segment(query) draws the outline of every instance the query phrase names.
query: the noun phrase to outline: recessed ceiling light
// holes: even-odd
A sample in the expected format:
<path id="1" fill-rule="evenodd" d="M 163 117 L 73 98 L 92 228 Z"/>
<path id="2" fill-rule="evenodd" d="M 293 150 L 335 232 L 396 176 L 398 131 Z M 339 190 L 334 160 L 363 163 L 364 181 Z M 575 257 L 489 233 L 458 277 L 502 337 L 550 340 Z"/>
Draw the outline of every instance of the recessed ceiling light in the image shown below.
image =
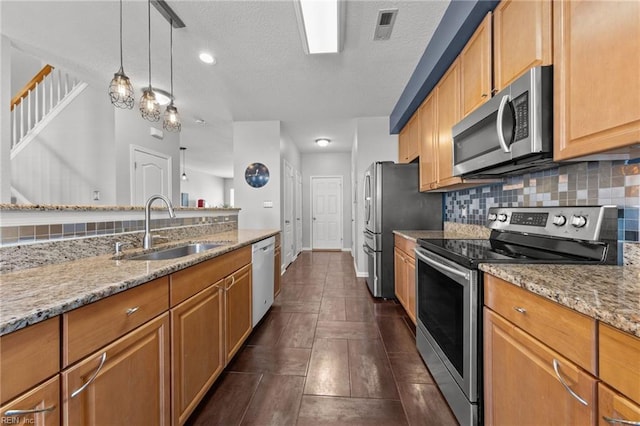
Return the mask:
<path id="1" fill-rule="evenodd" d="M 303 43 L 305 54 L 338 53 L 341 49 L 342 27 L 344 20 L 344 15 L 343 10 L 344 2 L 340 0 L 296 0 L 294 3 L 300 33 Z"/>
<path id="2" fill-rule="evenodd" d="M 325 147 L 329 145 L 331 141 L 329 139 L 325 138 L 320 138 L 315 140 L 316 144 L 321 147 Z"/>
<path id="3" fill-rule="evenodd" d="M 216 62 L 215 58 L 210 54 L 206 52 L 203 52 L 199 54 L 199 57 L 202 62 L 208 64 L 215 64 Z"/>

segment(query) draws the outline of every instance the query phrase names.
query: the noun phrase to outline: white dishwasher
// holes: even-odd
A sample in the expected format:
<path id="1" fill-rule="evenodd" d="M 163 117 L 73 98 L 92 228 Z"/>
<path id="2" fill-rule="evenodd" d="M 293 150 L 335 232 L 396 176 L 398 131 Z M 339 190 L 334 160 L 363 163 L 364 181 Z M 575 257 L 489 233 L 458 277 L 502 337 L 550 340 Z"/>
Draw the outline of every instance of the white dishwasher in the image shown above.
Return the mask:
<path id="1" fill-rule="evenodd" d="M 252 247 L 252 291 L 253 295 L 252 300 L 253 306 L 252 315 L 254 327 L 262 318 L 274 302 L 274 261 L 275 237 L 271 237 L 253 244 Z"/>

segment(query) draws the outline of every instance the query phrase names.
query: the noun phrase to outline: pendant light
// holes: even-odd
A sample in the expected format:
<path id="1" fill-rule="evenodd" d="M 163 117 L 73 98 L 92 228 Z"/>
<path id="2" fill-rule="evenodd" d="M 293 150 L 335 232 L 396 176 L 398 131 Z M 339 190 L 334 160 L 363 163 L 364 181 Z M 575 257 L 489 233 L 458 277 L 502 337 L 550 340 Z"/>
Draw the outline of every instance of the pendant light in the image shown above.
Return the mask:
<path id="1" fill-rule="evenodd" d="M 181 132 L 181 124 L 178 111 L 174 104 L 173 87 L 173 39 L 172 35 L 173 29 L 173 21 L 170 21 L 170 87 L 171 91 L 170 102 L 166 109 L 164 114 L 163 127 L 166 130 L 170 132 Z M 186 174 L 183 173 L 182 178 L 186 181 Z"/>
<path id="2" fill-rule="evenodd" d="M 148 50 L 149 72 L 149 86 L 143 90 L 143 94 L 141 98 L 139 107 L 142 117 L 147 120 L 153 122 L 159 121 L 160 117 L 160 109 L 151 85 L 151 29 L 150 6 L 150 0 L 148 0 Z"/>
<path id="3" fill-rule="evenodd" d="M 109 93 L 112 104 L 117 107 L 120 108 L 132 109 L 134 104 L 134 99 L 133 95 L 134 91 L 129 78 L 125 75 L 123 68 L 122 25 L 122 0 L 120 0 L 120 68 L 114 75 L 109 86 Z"/>
<path id="4" fill-rule="evenodd" d="M 180 147 L 181 153 L 182 151 L 183 163 L 183 167 L 182 165 L 183 172 L 181 176 L 181 179 L 186 182 L 187 178 L 185 165 L 186 153 L 186 147 Z"/>

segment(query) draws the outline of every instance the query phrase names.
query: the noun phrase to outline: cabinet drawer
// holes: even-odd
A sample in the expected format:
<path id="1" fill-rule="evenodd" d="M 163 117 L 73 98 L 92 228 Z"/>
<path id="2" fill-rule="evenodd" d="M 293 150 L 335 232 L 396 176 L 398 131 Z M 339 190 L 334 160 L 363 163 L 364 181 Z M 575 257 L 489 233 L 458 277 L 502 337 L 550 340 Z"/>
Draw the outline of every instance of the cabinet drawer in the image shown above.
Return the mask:
<path id="1" fill-rule="evenodd" d="M 4 403 L 38 384 L 57 373 L 60 368 L 60 325 L 58 316 L 0 337 L 0 393 L 1 399 L 0 403 Z"/>
<path id="2" fill-rule="evenodd" d="M 206 261 L 170 275 L 170 305 L 173 307 L 211 285 L 231 274 L 242 267 L 250 263 L 252 257 L 251 246 L 244 247 Z"/>
<path id="3" fill-rule="evenodd" d="M 485 274 L 484 287 L 485 305 L 494 311 L 498 313 L 591 373 L 596 375 L 596 320 L 578 313 L 489 274 Z"/>
<path id="4" fill-rule="evenodd" d="M 631 399 L 640 405 L 640 338 L 613 328 L 600 322 L 599 327 L 599 375 L 602 380 L 624 394 Z"/>
<path id="5" fill-rule="evenodd" d="M 395 235 L 395 247 L 401 250 L 410 255 L 410 257 L 415 259 L 415 255 L 414 251 L 416 244 L 414 241 L 408 239 L 398 235 Z"/>
<path id="6" fill-rule="evenodd" d="M 163 277 L 150 282 L 69 312 L 63 315 L 63 366 L 65 367 L 118 338 L 168 309 L 168 277 Z"/>
<path id="7" fill-rule="evenodd" d="M 640 422 L 640 406 L 634 403 L 602 383 L 598 383 L 598 401 L 599 425 L 604 426 L 622 424 L 621 422 L 617 422 L 614 420 L 621 420 L 633 422 Z M 605 417 L 610 419 L 606 421 Z"/>
<path id="8" fill-rule="evenodd" d="M 61 415 L 60 402 L 60 379 L 58 373 L 52 378 L 44 383 L 5 405 L 0 408 L 0 424 L 29 425 L 37 425 L 56 426 L 60 424 Z"/>

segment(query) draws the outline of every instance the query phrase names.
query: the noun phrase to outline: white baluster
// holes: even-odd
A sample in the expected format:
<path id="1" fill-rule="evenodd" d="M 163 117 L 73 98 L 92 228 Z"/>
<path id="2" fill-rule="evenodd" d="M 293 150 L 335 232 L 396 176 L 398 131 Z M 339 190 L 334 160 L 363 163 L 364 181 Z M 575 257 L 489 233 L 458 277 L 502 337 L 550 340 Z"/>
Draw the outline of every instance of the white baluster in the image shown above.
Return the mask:
<path id="1" fill-rule="evenodd" d="M 65 75 L 65 92 L 64 90 L 65 97 L 69 92 L 70 88 L 69 87 L 69 76 L 66 72 Z"/>
<path id="2" fill-rule="evenodd" d="M 17 142 L 17 115 L 15 106 L 11 112 L 12 116 L 12 143 L 11 147 L 14 148 Z"/>
<path id="3" fill-rule="evenodd" d="M 59 70 L 57 72 L 57 100 L 56 105 L 61 99 L 61 91 L 62 81 L 62 77 Z"/>
<path id="4" fill-rule="evenodd" d="M 51 73 L 47 78 L 49 82 L 50 95 L 49 100 L 49 110 L 50 112 L 53 108 L 54 90 L 54 78 L 55 74 Z"/>
<path id="5" fill-rule="evenodd" d="M 34 113 L 34 127 L 39 121 L 39 95 L 40 91 L 39 89 L 39 85 L 36 81 L 34 89 L 35 104 Z"/>
<path id="6" fill-rule="evenodd" d="M 28 107 L 27 114 L 28 119 L 27 126 L 27 132 L 31 130 L 32 128 L 32 117 L 31 98 L 32 98 L 31 94 L 31 90 L 29 90 L 26 97 L 27 101 L 27 109 Z"/>
<path id="7" fill-rule="evenodd" d="M 24 131 L 24 98 L 22 98 L 20 104 L 20 136 L 19 140 L 21 141 L 24 136 L 25 132 Z"/>

